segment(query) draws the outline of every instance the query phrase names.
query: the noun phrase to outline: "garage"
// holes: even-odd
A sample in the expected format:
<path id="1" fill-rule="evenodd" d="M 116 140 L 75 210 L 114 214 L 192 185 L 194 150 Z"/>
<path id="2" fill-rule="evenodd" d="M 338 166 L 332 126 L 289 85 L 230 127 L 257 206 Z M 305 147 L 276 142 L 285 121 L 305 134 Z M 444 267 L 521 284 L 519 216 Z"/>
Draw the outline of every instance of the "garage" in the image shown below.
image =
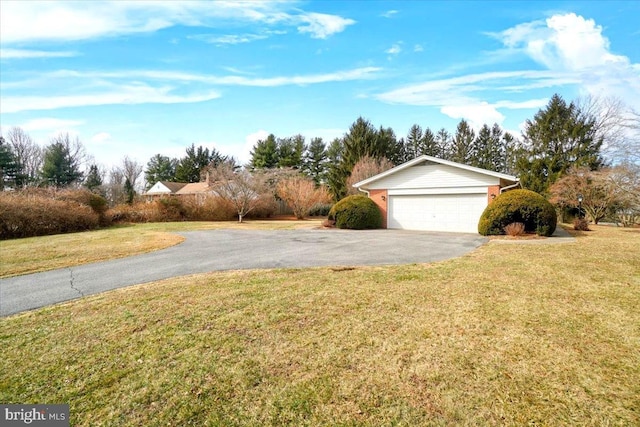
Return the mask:
<path id="1" fill-rule="evenodd" d="M 491 201 L 501 193 L 519 186 L 519 179 L 513 176 L 424 155 L 354 184 L 359 191 L 365 193 L 374 201 L 381 211 L 385 228 L 413 230 L 477 233 L 477 225 L 484 210 Z"/>
<path id="2" fill-rule="evenodd" d="M 389 197 L 388 212 L 388 223 L 387 228 L 417 230 L 476 233 L 478 221 L 487 204 L 487 194 L 450 194 L 428 195 L 398 195 Z"/>

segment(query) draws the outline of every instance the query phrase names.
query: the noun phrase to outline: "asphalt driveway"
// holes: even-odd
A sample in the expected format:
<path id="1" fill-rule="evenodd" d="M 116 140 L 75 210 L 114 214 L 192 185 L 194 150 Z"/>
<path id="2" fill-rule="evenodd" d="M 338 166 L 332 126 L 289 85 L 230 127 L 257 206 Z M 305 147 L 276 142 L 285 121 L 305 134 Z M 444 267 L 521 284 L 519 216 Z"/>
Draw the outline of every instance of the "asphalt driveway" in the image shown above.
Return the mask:
<path id="1" fill-rule="evenodd" d="M 163 250 L 131 257 L 4 279 L 0 279 L 0 317 L 122 287 L 191 274 L 225 270 L 341 266 L 384 265 L 432 262 L 462 256 L 488 241 L 482 236 L 471 234 L 383 230 L 352 231 L 342 230 L 255 230 L 210 230 L 179 233 L 187 239 L 183 243 Z"/>

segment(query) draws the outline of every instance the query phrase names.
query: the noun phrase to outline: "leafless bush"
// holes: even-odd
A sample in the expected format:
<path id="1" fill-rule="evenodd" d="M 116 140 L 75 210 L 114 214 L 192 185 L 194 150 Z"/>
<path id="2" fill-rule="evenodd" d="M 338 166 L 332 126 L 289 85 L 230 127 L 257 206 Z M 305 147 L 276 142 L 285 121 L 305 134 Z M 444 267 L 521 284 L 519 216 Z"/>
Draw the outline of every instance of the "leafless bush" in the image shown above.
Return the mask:
<path id="1" fill-rule="evenodd" d="M 0 239 L 18 238 L 65 233 L 83 231 L 97 228 L 101 222 L 99 214 L 86 204 L 73 200 L 75 196 L 66 198 L 59 195 L 53 197 L 56 193 L 45 190 L 40 191 L 10 192 L 0 192 Z M 68 192 L 66 196 L 72 196 Z"/>
<path id="2" fill-rule="evenodd" d="M 574 219 L 574 230 L 585 231 L 590 231 L 589 226 L 589 222 L 584 218 L 578 218 Z"/>
<path id="3" fill-rule="evenodd" d="M 312 207 L 318 204 L 329 202 L 331 198 L 325 187 L 317 187 L 312 179 L 301 176 L 296 176 L 280 181 L 277 186 L 277 195 L 286 202 L 292 210 L 297 219 L 303 219 L 307 216 Z"/>
<path id="4" fill-rule="evenodd" d="M 518 222 L 514 222 L 516 223 L 511 223 L 504 227 L 504 230 L 506 234 L 513 237 L 525 235 L 525 224 Z"/>

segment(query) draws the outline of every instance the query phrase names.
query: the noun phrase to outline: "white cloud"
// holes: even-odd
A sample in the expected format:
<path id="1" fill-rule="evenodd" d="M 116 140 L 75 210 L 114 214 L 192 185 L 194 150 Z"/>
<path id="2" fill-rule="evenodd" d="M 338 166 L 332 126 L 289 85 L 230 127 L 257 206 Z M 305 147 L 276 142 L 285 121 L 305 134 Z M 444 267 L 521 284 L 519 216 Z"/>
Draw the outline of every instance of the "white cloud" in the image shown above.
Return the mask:
<path id="1" fill-rule="evenodd" d="M 331 35 L 344 31 L 347 26 L 355 24 L 356 21 L 338 16 L 318 13 L 307 13 L 299 16 L 298 19 L 304 24 L 297 27 L 298 31 L 301 33 L 309 33 L 312 38 L 324 39 Z"/>
<path id="2" fill-rule="evenodd" d="M 385 18 L 391 18 L 398 14 L 399 12 L 396 10 L 390 10 L 380 15 L 381 16 Z"/>
<path id="3" fill-rule="evenodd" d="M 610 53 L 610 41 L 602 35 L 602 27 L 595 24 L 594 20 L 585 18 L 572 13 L 561 15 L 554 15 L 544 21 L 535 21 L 518 25 L 504 31 L 496 36 L 508 47 L 522 49 L 534 60 L 553 70 L 565 70 L 578 71 L 617 63 L 628 64 L 628 58 Z"/>
<path id="4" fill-rule="evenodd" d="M 83 124 L 85 121 L 73 120 L 69 120 L 53 118 L 40 118 L 36 119 L 33 119 L 23 123 L 20 126 L 23 130 L 28 131 L 56 131 L 62 128 L 72 128 Z"/>
<path id="5" fill-rule="evenodd" d="M 391 48 L 388 49 L 384 52 L 390 55 L 395 55 L 399 54 L 402 50 L 402 49 L 399 43 L 394 43 Z"/>
<path id="6" fill-rule="evenodd" d="M 10 113 L 32 110 L 47 110 L 71 107 L 124 104 L 145 104 L 149 103 L 166 104 L 203 102 L 215 99 L 221 96 L 216 87 L 221 86 L 277 87 L 291 85 L 306 85 L 359 80 L 374 78 L 380 67 L 365 67 L 348 70 L 343 70 L 330 73 L 295 76 L 258 77 L 236 75 L 220 76 L 188 73 L 179 71 L 134 70 L 106 72 L 82 72 L 71 70 L 62 70 L 41 74 L 36 78 L 26 80 L 3 83 L 3 113 Z M 33 88 L 41 88 L 38 96 L 24 96 L 12 95 L 11 91 L 22 87 Z M 205 87 L 194 88 L 193 83 L 199 83 Z"/>
<path id="7" fill-rule="evenodd" d="M 536 109 L 546 105 L 547 100 L 534 97 L 520 101 L 507 100 L 493 101 L 497 94 L 518 94 L 521 99 L 527 92 L 539 89 L 558 89 L 571 85 L 587 94 L 611 96 L 617 96 L 632 107 L 640 108 L 640 67 L 636 64 L 631 64 L 629 58 L 611 53 L 609 40 L 602 35 L 602 28 L 593 21 L 574 14 L 553 15 L 546 20 L 520 24 L 492 36 L 501 40 L 507 50 L 500 54 L 501 61 L 509 59 L 512 55 L 524 53 L 536 62 L 544 66 L 546 70 L 522 70 L 478 73 L 418 82 L 377 94 L 376 98 L 384 102 L 439 107 L 442 113 L 454 118 L 465 118 L 473 122 L 501 122 L 505 119 L 500 109 Z"/>
<path id="8" fill-rule="evenodd" d="M 334 15 L 302 11 L 292 3 L 275 0 L 249 1 L 218 1 L 214 3 L 201 1 L 156 1 L 130 2 L 110 0 L 103 1 L 97 0 L 82 2 L 57 2 L 32 0 L 23 2 L 13 1 L 3 2 L 0 17 L 0 38 L 4 44 L 46 41 L 79 40 L 153 32 L 178 25 L 228 28 L 228 22 L 246 22 L 263 24 L 269 26 L 296 26 L 301 33 L 308 33 L 315 38 L 324 38 L 344 30 L 347 26 L 356 23 L 353 20 Z"/>
<path id="9" fill-rule="evenodd" d="M 424 50 L 423 46 L 419 44 L 414 45 L 414 49 L 413 47 L 414 52 L 423 52 Z"/>
<path id="10" fill-rule="evenodd" d="M 95 134 L 90 138 L 90 142 L 93 144 L 97 145 L 104 144 L 111 141 L 112 137 L 110 133 L 106 132 L 100 132 Z"/>
<path id="11" fill-rule="evenodd" d="M 268 35 L 262 34 L 239 34 L 221 35 L 221 36 L 202 34 L 204 35 L 200 35 L 190 36 L 188 38 L 202 41 L 213 44 L 222 45 L 228 44 L 231 45 L 247 43 L 268 38 Z"/>
<path id="12" fill-rule="evenodd" d="M 452 118 L 459 119 L 465 119 L 469 121 L 472 127 L 477 129 L 486 123 L 496 123 L 500 124 L 504 121 L 505 116 L 496 110 L 495 106 L 485 102 L 481 102 L 476 104 L 452 105 L 442 106 L 441 111 L 442 113 Z"/>
<path id="13" fill-rule="evenodd" d="M 45 51 L 39 50 L 17 49 L 4 48 L 0 50 L 0 59 L 19 59 L 42 58 L 49 58 L 72 57 L 79 55 L 77 52 L 65 51 Z"/>
<path id="14" fill-rule="evenodd" d="M 609 39 L 603 35 L 603 28 L 594 21 L 572 13 L 554 15 L 546 19 L 517 25 L 493 36 L 499 39 L 508 50 L 524 53 L 536 62 L 553 71 L 565 72 L 573 78 L 574 82 L 585 92 L 592 95 L 617 96 L 632 106 L 640 109 L 640 73 L 638 64 L 632 64 L 628 57 L 612 53 Z"/>
<path id="15" fill-rule="evenodd" d="M 7 96 L 3 98 L 3 113 L 10 113 L 34 110 L 50 110 L 74 107 L 122 104 L 143 104 L 152 103 L 165 104 L 202 102 L 218 98 L 220 96 L 215 90 L 202 93 L 183 95 L 172 95 L 169 87 L 161 87 L 157 88 L 144 85 L 124 86 L 109 91 L 88 93 L 80 95 L 36 96 Z"/>

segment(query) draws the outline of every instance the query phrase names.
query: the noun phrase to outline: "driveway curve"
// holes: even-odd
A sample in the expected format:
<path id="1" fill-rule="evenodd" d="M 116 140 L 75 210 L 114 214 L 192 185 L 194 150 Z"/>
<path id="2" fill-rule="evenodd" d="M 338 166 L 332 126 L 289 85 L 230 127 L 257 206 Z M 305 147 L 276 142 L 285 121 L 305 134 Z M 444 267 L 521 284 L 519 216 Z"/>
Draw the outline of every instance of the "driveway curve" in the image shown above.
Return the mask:
<path id="1" fill-rule="evenodd" d="M 165 249 L 136 256 L 9 278 L 0 279 L 0 317 L 122 287 L 197 273 L 230 270 L 335 266 L 387 265 L 434 262 L 461 256 L 489 241 L 482 236 L 471 234 L 383 230 L 352 231 L 348 230 L 209 230 L 177 233 L 187 238 L 182 244 Z"/>

